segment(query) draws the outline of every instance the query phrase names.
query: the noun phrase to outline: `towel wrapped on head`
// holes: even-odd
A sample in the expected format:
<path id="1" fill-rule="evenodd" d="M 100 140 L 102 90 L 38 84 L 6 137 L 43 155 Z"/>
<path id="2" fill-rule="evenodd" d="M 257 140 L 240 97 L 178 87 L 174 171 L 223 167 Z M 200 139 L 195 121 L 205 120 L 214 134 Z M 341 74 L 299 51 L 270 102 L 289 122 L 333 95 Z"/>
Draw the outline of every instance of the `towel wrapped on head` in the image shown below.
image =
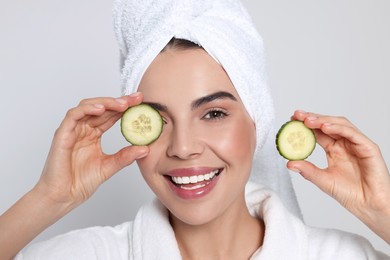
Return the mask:
<path id="1" fill-rule="evenodd" d="M 137 91 L 138 86 L 145 71 L 155 58 L 172 38 L 184 39 L 198 44 L 224 68 L 236 89 L 246 109 L 256 125 L 257 143 L 251 176 L 251 180 L 278 193 L 282 200 L 290 211 L 299 217 L 302 217 L 299 208 L 290 178 L 282 160 L 275 149 L 274 142 L 275 134 L 273 126 L 274 122 L 274 110 L 271 96 L 267 83 L 265 67 L 265 58 L 263 42 L 248 13 L 240 1 L 235 0 L 115 0 L 114 7 L 114 27 L 121 53 L 121 82 L 123 94 L 130 94 Z"/>

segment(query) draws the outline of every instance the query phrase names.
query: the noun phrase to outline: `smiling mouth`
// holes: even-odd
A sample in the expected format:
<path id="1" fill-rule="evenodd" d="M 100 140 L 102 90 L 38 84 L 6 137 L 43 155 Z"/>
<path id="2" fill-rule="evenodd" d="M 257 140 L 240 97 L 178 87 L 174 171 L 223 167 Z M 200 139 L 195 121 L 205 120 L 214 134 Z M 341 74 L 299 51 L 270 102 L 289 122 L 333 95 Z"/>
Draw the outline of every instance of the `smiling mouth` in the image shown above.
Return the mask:
<path id="1" fill-rule="evenodd" d="M 189 190 L 193 190 L 201 188 L 206 186 L 216 177 L 222 172 L 222 169 L 218 169 L 211 171 L 208 173 L 200 175 L 188 176 L 171 176 L 170 178 L 171 182 L 177 186 L 182 189 Z"/>

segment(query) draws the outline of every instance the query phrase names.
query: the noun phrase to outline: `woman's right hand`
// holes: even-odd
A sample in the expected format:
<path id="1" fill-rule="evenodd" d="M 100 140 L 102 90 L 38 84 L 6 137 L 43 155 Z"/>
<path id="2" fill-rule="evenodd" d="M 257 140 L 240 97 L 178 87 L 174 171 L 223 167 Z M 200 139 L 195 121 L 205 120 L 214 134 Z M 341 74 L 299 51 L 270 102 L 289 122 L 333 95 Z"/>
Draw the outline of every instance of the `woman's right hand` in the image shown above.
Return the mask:
<path id="1" fill-rule="evenodd" d="M 72 209 L 90 197 L 100 185 L 120 170 L 131 163 L 136 159 L 146 156 L 148 152 L 148 148 L 139 146 L 128 146 L 113 154 L 105 154 L 102 149 L 101 142 L 101 137 L 121 116 L 124 111 L 129 107 L 141 103 L 142 99 L 142 94 L 136 93 L 129 96 L 124 96 L 120 98 L 93 98 L 84 100 L 76 107 L 69 110 L 55 134 L 49 154 L 39 182 L 34 189 L 56 203 L 62 203 L 67 204 Z"/>
<path id="2" fill-rule="evenodd" d="M 33 189 L 27 193 L 10 208 L 0 216 L 0 259 L 10 259 L 14 256 L 26 245 L 40 233 L 91 196 L 102 183 L 111 177 L 122 168 L 130 164 L 136 159 L 146 156 L 149 151 L 148 147 L 134 146 L 127 146 L 116 153 L 110 155 L 103 152 L 101 144 L 102 135 L 119 120 L 122 114 L 128 107 L 136 105 L 142 102 L 142 94 L 138 93 L 120 98 L 94 98 L 81 101 L 78 106 L 69 110 L 55 134 L 47 160 L 40 179 Z"/>

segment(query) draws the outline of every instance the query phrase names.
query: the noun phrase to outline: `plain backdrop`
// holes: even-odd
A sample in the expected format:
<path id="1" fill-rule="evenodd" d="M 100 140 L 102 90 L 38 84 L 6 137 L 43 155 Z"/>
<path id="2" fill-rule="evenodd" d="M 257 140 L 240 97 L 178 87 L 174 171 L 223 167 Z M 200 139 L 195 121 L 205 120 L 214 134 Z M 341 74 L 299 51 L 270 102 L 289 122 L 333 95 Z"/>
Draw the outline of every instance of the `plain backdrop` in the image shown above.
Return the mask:
<path id="1" fill-rule="evenodd" d="M 113 33 L 111 13 L 112 1 L 40 0 L 1 0 L 0 5 L 0 167 L 0 214 L 4 211 L 36 183 L 40 175 L 54 132 L 68 109 L 77 105 L 82 98 L 100 96 L 120 96 L 118 50 Z M 260 1 L 245 0 L 246 5 L 264 39 L 267 52 L 267 66 L 269 81 L 275 100 L 278 126 L 286 121 L 296 108 L 326 114 L 346 116 L 367 135 L 380 145 L 386 161 L 390 166 L 390 151 L 388 135 L 390 131 L 388 89 L 390 82 L 390 0 L 321 0 L 317 1 L 301 0 L 294 1 L 286 0 Z M 41 234 L 36 240 L 42 240 L 73 229 L 97 225 L 115 225 L 132 219 L 140 206 L 153 197 L 135 165 L 123 170 L 103 185 L 91 199 Z M 375 235 L 358 220 L 317 188 L 295 173 L 291 173 L 296 192 L 306 221 L 309 225 L 341 229 L 361 234 L 370 240 L 377 248 L 390 255 L 390 247 Z M 127 144 L 122 137 L 117 123 L 102 139 L 106 153 L 113 153 Z M 318 146 L 310 160 L 325 168 L 326 159 Z"/>

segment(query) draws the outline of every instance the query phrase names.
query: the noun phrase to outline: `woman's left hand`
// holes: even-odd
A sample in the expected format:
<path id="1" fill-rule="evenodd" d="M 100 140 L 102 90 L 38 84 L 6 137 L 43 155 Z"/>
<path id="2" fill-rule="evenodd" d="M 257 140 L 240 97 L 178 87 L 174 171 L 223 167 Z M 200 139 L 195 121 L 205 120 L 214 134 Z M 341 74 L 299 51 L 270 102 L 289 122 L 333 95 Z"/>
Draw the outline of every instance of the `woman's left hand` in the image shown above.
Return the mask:
<path id="1" fill-rule="evenodd" d="M 378 145 L 369 139 L 346 118 L 340 117 L 327 116 L 300 111 L 296 111 L 291 119 L 303 121 L 306 126 L 314 130 L 318 143 L 324 150 L 327 157 L 328 167 L 324 169 L 319 168 L 313 164 L 307 161 L 289 161 L 287 167 L 291 170 L 298 172 L 305 178 L 313 183 L 326 193 L 335 199 L 343 206 L 360 219 L 376 233 L 390 244 L 390 175 Z"/>

